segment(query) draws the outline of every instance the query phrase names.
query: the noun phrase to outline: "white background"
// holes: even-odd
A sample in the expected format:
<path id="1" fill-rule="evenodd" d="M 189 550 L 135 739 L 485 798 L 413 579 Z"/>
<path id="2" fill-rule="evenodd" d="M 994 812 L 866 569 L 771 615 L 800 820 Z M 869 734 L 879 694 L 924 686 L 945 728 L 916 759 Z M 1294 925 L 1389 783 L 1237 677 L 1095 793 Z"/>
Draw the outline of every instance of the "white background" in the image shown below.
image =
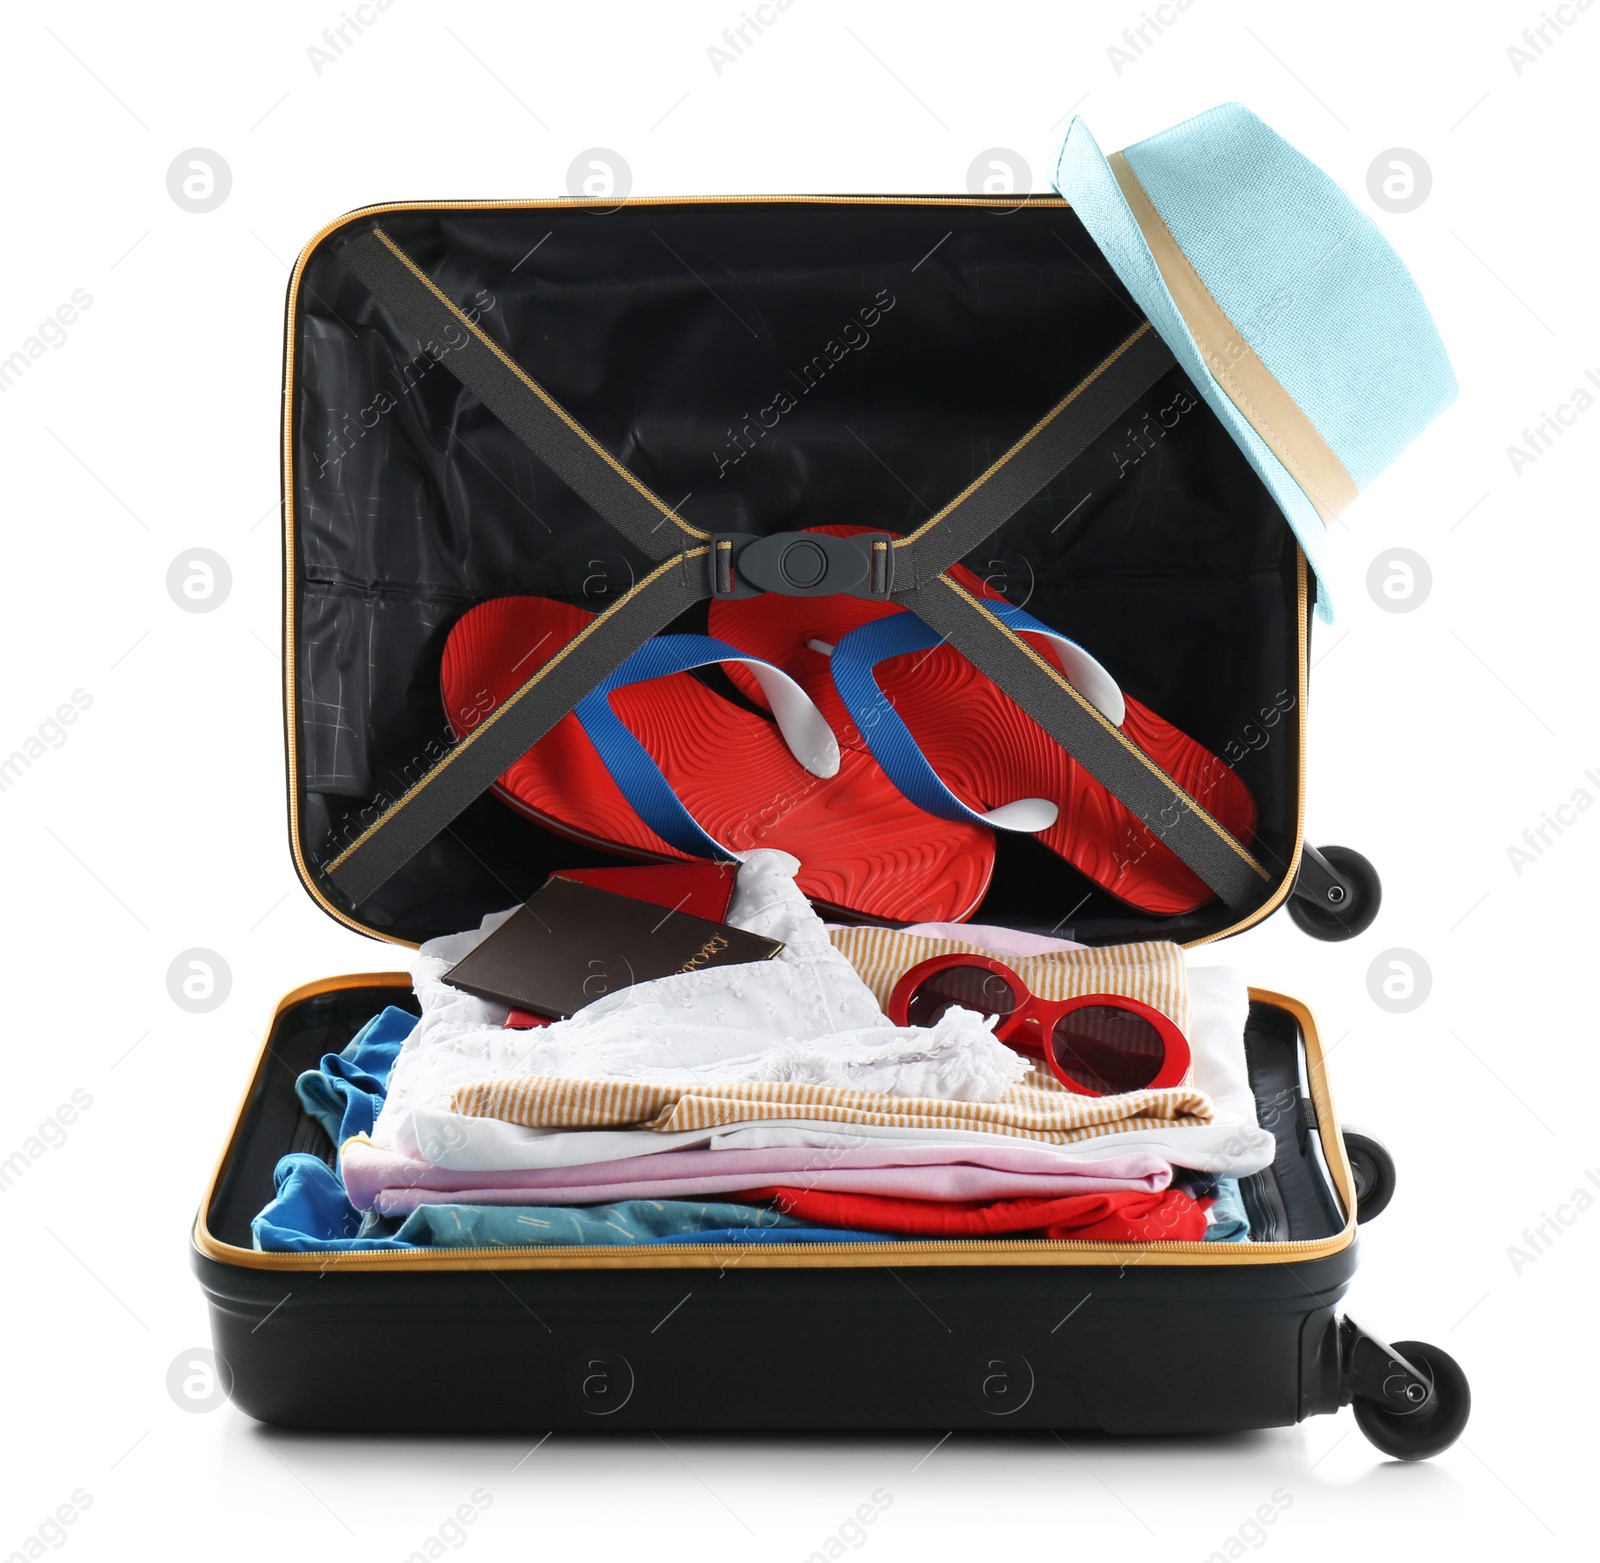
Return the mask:
<path id="1" fill-rule="evenodd" d="M 1593 1316 L 1600 1213 L 1587 1210 L 1520 1274 L 1507 1250 L 1596 1170 L 1594 928 L 1600 811 L 1583 814 L 1518 874 L 1506 849 L 1600 771 L 1592 624 L 1599 408 L 1517 475 L 1506 449 L 1600 367 L 1592 151 L 1600 10 L 1581 13 L 1519 76 L 1506 54 L 1540 6 L 1194 4 L 1119 75 L 1108 56 L 1139 4 L 856 5 L 800 0 L 720 76 L 706 54 L 741 8 L 726 4 L 551 6 L 398 0 L 320 75 L 306 53 L 342 9 L 324 4 L 11 7 L 3 30 L 6 211 L 0 359 L 80 287 L 94 302 L 0 399 L 5 514 L 0 753 L 20 745 L 79 689 L 93 704 L 0 798 L 9 969 L 0 1158 L 80 1089 L 93 1103 L 2 1195 L 5 1434 L 0 1556 L 20 1547 L 76 1488 L 93 1499 L 60 1544 L 74 1556 L 409 1556 L 479 1487 L 494 1501 L 465 1537 L 471 1556 L 808 1557 L 880 1486 L 894 1499 L 864 1545 L 878 1559 L 986 1555 L 1207 1558 L 1281 1487 L 1293 1497 L 1263 1549 L 1295 1558 L 1584 1554 L 1592 1543 Z M 1229 98 L 1245 102 L 1334 176 L 1393 240 L 1431 303 L 1463 384 L 1461 400 L 1346 517 L 1333 584 L 1341 616 L 1314 644 L 1309 835 L 1360 847 L 1382 868 L 1387 894 L 1378 924 L 1350 945 L 1313 944 L 1281 916 L 1216 953 L 1317 1008 L 1344 1117 L 1386 1137 L 1400 1165 L 1399 1196 L 1364 1236 L 1352 1306 L 1378 1330 L 1443 1344 L 1472 1375 L 1475 1415 L 1461 1444 L 1427 1467 L 1385 1464 L 1343 1413 L 1295 1429 L 1206 1441 L 979 1439 L 818 1440 L 553 1438 L 518 1466 L 530 1439 L 332 1439 L 267 1432 L 228 1406 L 195 1415 L 167 1395 L 167 1367 L 208 1333 L 185 1247 L 194 1209 L 279 994 L 320 974 L 387 967 L 391 952 L 327 920 L 298 888 L 286 853 L 279 716 L 277 470 L 281 311 L 288 266 L 304 241 L 336 213 L 382 198 L 559 196 L 574 155 L 599 144 L 625 156 L 638 194 L 960 190 L 979 150 L 1017 148 L 1041 178 L 1074 105 L 1113 149 Z M 168 964 L 191 946 L 219 951 L 233 974 L 226 1003 L 194 1016 L 168 998 Z M 232 592 L 214 613 L 180 612 L 164 584 L 170 562 L 198 545 L 227 560 Z M 1367 196 L 1368 165 L 1394 146 L 1422 154 L 1434 186 L 1416 211 L 1385 213 Z M 202 215 L 168 197 L 167 167 L 193 146 L 217 151 L 233 171 L 229 199 Z M 1412 612 L 1383 611 L 1365 587 L 1369 564 L 1399 546 L 1426 559 L 1432 591 Z M 1421 955 L 1432 975 L 1426 1003 L 1397 1016 L 1369 996 L 1368 968 L 1395 947 Z"/>

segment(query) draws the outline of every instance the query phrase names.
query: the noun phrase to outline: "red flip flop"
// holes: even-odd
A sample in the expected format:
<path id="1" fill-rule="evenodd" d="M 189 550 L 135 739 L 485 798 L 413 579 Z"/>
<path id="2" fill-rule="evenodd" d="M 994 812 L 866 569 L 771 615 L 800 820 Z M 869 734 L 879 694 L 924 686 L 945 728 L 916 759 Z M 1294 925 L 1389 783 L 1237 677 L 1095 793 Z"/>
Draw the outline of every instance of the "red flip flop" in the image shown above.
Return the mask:
<path id="1" fill-rule="evenodd" d="M 652 860 L 728 859 L 763 846 L 790 852 L 802 862 L 796 881 L 807 896 L 829 908 L 890 921 L 961 921 L 970 916 L 987 890 L 994 857 L 993 834 L 981 825 L 930 818 L 898 790 L 863 748 L 842 748 L 811 699 L 790 676 L 741 649 L 700 635 L 661 635 L 646 644 L 499 778 L 494 790 L 512 807 L 562 835 L 629 856 Z M 440 682 L 448 722 L 457 739 L 477 726 L 592 620 L 593 614 L 537 596 L 494 599 L 469 611 L 451 630 L 444 651 Z M 686 670 L 718 663 L 740 674 L 772 717 L 753 712 L 718 695 Z"/>
<path id="2" fill-rule="evenodd" d="M 1151 913 L 1176 916 L 1212 899 L 1210 888 L 983 674 L 912 615 L 895 606 L 846 597 L 790 598 L 770 595 L 711 603 L 711 634 L 790 673 L 814 699 L 848 752 L 871 748 L 898 785 L 932 814 L 1026 831 L 1120 899 Z M 1246 845 L 1256 826 L 1253 797 L 1226 763 L 1121 690 L 1093 658 L 1011 605 L 963 566 L 948 572 L 962 587 L 989 603 L 1192 798 Z M 747 695 L 760 702 L 759 688 L 740 665 L 728 674 Z M 868 529 L 831 525 L 814 529 L 843 536 Z"/>

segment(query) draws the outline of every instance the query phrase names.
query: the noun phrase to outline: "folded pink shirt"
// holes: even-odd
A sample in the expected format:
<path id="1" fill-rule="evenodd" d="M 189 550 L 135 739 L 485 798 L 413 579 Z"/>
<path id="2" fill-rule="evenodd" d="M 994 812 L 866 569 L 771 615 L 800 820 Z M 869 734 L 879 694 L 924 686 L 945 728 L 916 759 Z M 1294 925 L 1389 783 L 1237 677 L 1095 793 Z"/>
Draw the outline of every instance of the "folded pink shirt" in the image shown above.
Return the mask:
<path id="1" fill-rule="evenodd" d="M 983 1147 L 979 1163 L 972 1152 L 944 1144 L 921 1146 L 872 1145 L 856 1148 L 781 1147 L 753 1150 L 691 1149 L 568 1167 L 485 1171 L 448 1169 L 355 1139 L 341 1149 L 340 1170 L 355 1208 L 391 1215 L 407 1214 L 422 1204 L 577 1204 L 727 1193 L 772 1183 L 842 1192 L 937 1200 L 976 1200 L 1162 1190 L 1171 1182 L 1171 1162 L 1158 1155 L 1142 1151 L 1108 1158 L 1076 1157 L 1028 1145 Z"/>
<path id="2" fill-rule="evenodd" d="M 945 923 L 923 923 L 903 927 L 898 932 L 913 936 L 960 941 L 983 948 L 993 954 L 1025 957 L 1058 951 L 1080 950 L 1086 947 L 1076 942 L 992 925 Z"/>

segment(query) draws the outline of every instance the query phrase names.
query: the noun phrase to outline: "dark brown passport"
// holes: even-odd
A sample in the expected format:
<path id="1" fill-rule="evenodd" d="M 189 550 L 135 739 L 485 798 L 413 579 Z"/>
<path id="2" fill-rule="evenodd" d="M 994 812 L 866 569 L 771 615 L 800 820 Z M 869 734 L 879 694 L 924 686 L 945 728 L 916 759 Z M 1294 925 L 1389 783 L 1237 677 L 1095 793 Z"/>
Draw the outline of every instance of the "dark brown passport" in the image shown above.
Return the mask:
<path id="1" fill-rule="evenodd" d="M 681 972 L 771 959 L 784 948 L 782 942 L 559 877 L 552 877 L 506 922 L 445 974 L 445 982 L 474 995 L 555 1019 L 567 1018 L 588 1004 L 618 989 Z"/>

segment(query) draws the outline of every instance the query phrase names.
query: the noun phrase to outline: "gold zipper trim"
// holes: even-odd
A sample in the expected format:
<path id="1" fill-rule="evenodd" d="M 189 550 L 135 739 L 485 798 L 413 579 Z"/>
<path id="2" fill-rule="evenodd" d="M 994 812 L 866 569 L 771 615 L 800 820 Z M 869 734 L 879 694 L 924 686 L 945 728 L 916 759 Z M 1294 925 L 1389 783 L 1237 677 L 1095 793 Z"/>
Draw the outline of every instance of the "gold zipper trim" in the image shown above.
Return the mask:
<path id="1" fill-rule="evenodd" d="M 907 1261 L 924 1267 L 1052 1265 L 1071 1266 L 1151 1263 L 1159 1266 L 1263 1264 L 1311 1261 L 1341 1252 L 1355 1240 L 1354 1185 L 1327 1080 L 1320 1040 L 1311 1011 L 1297 1000 L 1266 990 L 1249 989 L 1250 999 L 1289 1011 L 1298 1023 L 1306 1050 L 1307 1074 L 1325 1158 L 1347 1216 L 1342 1231 L 1324 1239 L 1238 1245 L 1170 1242 L 1120 1244 L 1067 1239 L 960 1239 L 758 1247 L 734 1244 L 652 1245 L 647 1248 L 579 1247 L 524 1247 L 292 1254 L 265 1253 L 222 1242 L 210 1233 L 207 1221 L 229 1153 L 269 1059 L 269 1045 L 286 1008 L 323 993 L 354 988 L 409 985 L 406 973 L 370 973 L 325 979 L 293 990 L 280 1001 L 256 1067 L 196 1218 L 192 1241 L 205 1257 L 241 1268 L 269 1271 L 422 1271 L 545 1270 L 719 1269 L 735 1265 L 777 1269 L 863 1268 Z"/>

